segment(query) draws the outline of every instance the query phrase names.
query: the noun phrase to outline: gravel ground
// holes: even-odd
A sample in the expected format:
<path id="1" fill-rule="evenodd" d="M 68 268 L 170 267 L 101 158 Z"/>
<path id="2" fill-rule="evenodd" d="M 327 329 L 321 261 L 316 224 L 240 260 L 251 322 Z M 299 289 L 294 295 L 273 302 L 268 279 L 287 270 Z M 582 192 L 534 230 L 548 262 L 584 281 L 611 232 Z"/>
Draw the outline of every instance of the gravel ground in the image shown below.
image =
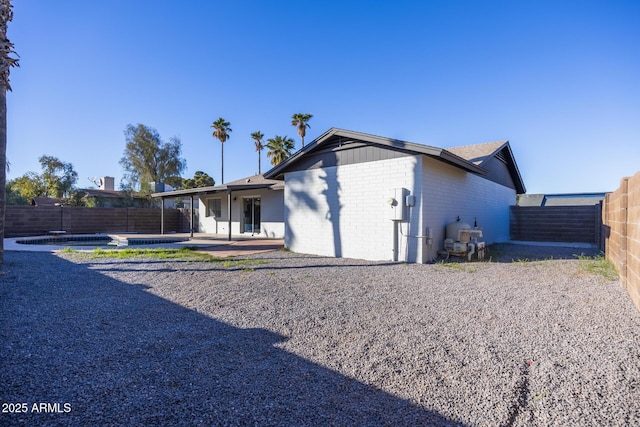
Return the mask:
<path id="1" fill-rule="evenodd" d="M 640 315 L 619 283 L 586 271 L 573 254 L 584 250 L 502 245 L 491 252 L 492 262 L 412 265 L 314 257 L 277 251 L 242 258 L 248 261 L 227 264 L 160 260 L 88 260 L 65 254 L 7 252 L 0 279 L 1 401 L 0 425 L 292 425 L 583 426 L 640 425 Z"/>

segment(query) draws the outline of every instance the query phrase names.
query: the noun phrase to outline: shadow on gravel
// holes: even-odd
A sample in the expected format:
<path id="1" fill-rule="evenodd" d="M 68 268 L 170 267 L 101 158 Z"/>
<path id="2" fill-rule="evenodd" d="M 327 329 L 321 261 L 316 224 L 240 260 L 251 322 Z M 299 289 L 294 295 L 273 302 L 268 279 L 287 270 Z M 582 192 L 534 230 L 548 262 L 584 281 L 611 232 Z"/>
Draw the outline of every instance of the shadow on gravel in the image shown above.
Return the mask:
<path id="1" fill-rule="evenodd" d="M 0 425 L 239 425 L 462 425 L 409 402 L 325 368 L 274 346 L 287 338 L 262 329 L 239 329 L 150 294 L 141 286 L 124 283 L 47 253 L 23 253 L 5 252 L 5 274 L 0 276 L 0 330 L 2 334 L 0 392 L 1 401 L 27 405 L 11 407 L 26 413 L 0 413 Z"/>
<path id="2" fill-rule="evenodd" d="M 310 255 L 306 257 L 307 263 L 300 265 L 275 266 L 271 263 L 283 260 L 280 258 L 274 258 L 262 257 L 256 258 L 249 256 L 241 256 L 218 259 L 214 261 L 197 261 L 174 259 L 167 260 L 157 259 L 144 259 L 145 268 L 114 268 L 111 266 L 103 267 L 98 263 L 92 265 L 92 271 L 127 272 L 149 272 L 148 265 L 159 265 L 152 270 L 156 273 L 179 271 L 173 267 L 166 267 L 166 263 L 179 264 L 190 264 L 189 271 L 204 271 L 209 272 L 222 271 L 227 272 L 252 270 L 250 271 L 269 270 L 299 270 L 322 269 L 336 269 L 335 258 L 321 258 L 314 255 Z M 339 268 L 354 267 L 364 268 L 365 267 L 376 267 L 397 266 L 403 264 L 402 262 L 395 262 L 367 261 L 354 259 L 349 263 L 340 263 Z M 119 260 L 120 263 L 126 262 L 139 263 L 142 258 L 134 258 L 130 260 Z M 193 265 L 198 265 L 202 268 L 194 268 Z M 330 260 L 329 262 L 323 263 L 323 260 Z"/>

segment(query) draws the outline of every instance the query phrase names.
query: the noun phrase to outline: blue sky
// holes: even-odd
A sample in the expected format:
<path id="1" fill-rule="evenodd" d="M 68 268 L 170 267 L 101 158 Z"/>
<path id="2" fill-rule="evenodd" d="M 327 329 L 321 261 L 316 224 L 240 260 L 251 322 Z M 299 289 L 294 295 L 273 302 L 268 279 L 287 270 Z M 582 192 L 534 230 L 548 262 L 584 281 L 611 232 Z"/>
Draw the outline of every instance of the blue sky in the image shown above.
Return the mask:
<path id="1" fill-rule="evenodd" d="M 528 193 L 598 192 L 616 190 L 621 178 L 640 171 L 640 1 L 321 1 L 309 2 L 271 1 L 60 0 L 14 0 L 14 19 L 7 32 L 20 56 L 20 67 L 11 71 L 12 92 L 8 94 L 8 158 L 11 164 L 8 180 L 30 171 L 41 172 L 36 158 L 44 154 L 72 163 L 79 176 L 78 187 L 92 187 L 89 177 L 114 176 L 118 184 L 123 174 L 119 162 L 125 147 L 124 127 L 138 122 L 157 129 L 164 140 L 179 136 L 188 168 L 185 178 L 202 169 L 220 183 L 220 143 L 211 136 L 210 124 L 220 116 L 229 121 L 234 132 L 225 144 L 225 182 L 256 174 L 258 157 L 249 134 L 260 129 L 268 138 L 286 134 L 301 144 L 290 118 L 293 113 L 313 113 L 306 142 L 335 127 L 442 147 L 509 139 Z M 262 172 L 271 166 L 263 150 Z"/>

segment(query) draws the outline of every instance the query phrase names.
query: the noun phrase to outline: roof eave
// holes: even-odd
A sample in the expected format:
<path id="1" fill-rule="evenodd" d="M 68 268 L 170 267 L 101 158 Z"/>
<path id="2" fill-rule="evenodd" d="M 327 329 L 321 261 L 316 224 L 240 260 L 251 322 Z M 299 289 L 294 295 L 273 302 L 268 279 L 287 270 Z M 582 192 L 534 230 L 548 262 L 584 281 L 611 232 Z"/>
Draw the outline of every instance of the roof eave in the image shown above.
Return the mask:
<path id="1" fill-rule="evenodd" d="M 172 197 L 193 195 L 202 194 L 221 192 L 226 191 L 226 186 L 221 185 L 221 186 L 206 187 L 202 187 L 189 189 L 175 190 L 157 193 L 153 193 L 149 196 L 154 197 Z"/>
<path id="2" fill-rule="evenodd" d="M 304 147 L 303 147 L 288 158 L 263 174 L 264 178 L 269 179 L 277 179 L 282 180 L 281 173 L 284 168 L 293 163 L 303 155 L 308 152 L 314 149 L 320 142 L 324 141 L 333 135 L 337 129 L 332 128 L 312 141 Z"/>
<path id="3" fill-rule="evenodd" d="M 443 149 L 438 157 L 442 160 L 455 166 L 459 167 L 468 171 L 474 173 L 481 175 L 485 175 L 488 171 L 484 168 L 480 166 L 466 160 L 448 151 Z"/>
<path id="4" fill-rule="evenodd" d="M 282 174 L 284 169 L 298 161 L 303 156 L 334 136 L 356 139 L 372 143 L 386 146 L 392 149 L 396 149 L 429 156 L 443 161 L 471 172 L 479 174 L 486 174 L 487 170 L 441 148 L 435 147 L 384 137 L 353 131 L 335 128 L 332 128 L 320 136 L 304 147 L 286 160 L 265 173 L 263 177 L 271 179 L 283 179 Z"/>
<path id="5" fill-rule="evenodd" d="M 187 196 L 196 196 L 209 194 L 224 193 L 232 191 L 252 190 L 261 189 L 267 189 L 276 191 L 284 188 L 280 183 L 263 183 L 259 184 L 251 184 L 223 185 L 211 187 L 204 187 L 189 189 L 177 190 L 150 194 L 155 198 L 159 197 L 161 198 Z"/>
<path id="6" fill-rule="evenodd" d="M 513 170 L 518 181 L 515 183 L 516 189 L 517 194 L 526 194 L 526 188 L 523 179 L 521 175 L 514 156 L 510 146 L 509 141 L 506 141 L 504 145 L 499 149 L 501 150 L 507 148 L 510 158 L 510 162 L 512 166 Z"/>

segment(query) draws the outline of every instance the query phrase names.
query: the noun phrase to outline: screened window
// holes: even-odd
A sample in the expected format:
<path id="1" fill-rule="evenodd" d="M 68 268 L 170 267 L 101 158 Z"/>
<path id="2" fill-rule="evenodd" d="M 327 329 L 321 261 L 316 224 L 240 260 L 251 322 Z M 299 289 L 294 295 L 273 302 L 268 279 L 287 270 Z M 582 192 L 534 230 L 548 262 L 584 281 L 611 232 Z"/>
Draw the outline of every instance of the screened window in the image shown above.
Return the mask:
<path id="1" fill-rule="evenodd" d="M 211 217 L 217 218 L 221 218 L 221 199 L 208 199 L 207 202 L 207 209 L 206 216 Z"/>

